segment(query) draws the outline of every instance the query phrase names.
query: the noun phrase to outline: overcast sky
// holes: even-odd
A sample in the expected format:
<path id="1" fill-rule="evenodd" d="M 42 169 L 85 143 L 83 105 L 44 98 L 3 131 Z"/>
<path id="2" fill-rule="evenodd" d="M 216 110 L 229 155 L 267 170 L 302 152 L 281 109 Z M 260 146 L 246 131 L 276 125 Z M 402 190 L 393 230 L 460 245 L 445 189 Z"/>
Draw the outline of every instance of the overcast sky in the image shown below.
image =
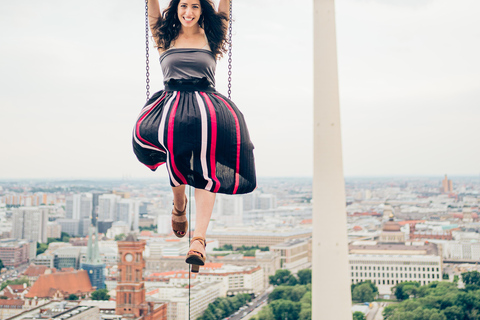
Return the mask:
<path id="1" fill-rule="evenodd" d="M 79 1 L 57 0 L 0 1 L 0 178 L 139 178 L 167 175 L 163 166 L 154 174 L 136 160 L 131 147 L 131 133 L 136 117 L 145 101 L 144 22 L 144 6 L 141 0 L 87 0 Z M 336 12 L 344 170 L 346 175 L 452 175 L 480 173 L 480 77 L 480 2 L 476 0 L 337 0 Z M 234 0 L 233 100 L 245 115 L 255 149 L 258 176 L 308 176 L 312 174 L 312 122 L 313 2 L 309 0 Z M 152 92 L 160 90 L 163 82 L 156 49 L 150 51 Z M 217 66 L 217 89 L 226 94 L 226 58 Z"/>

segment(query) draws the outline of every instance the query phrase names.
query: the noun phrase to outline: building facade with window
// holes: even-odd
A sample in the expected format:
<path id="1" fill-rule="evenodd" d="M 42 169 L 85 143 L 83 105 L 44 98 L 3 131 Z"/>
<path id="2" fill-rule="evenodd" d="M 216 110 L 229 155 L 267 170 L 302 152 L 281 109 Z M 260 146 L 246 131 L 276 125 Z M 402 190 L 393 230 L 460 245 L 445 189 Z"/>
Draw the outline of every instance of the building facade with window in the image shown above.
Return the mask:
<path id="1" fill-rule="evenodd" d="M 289 270 L 293 272 L 297 272 L 302 269 L 309 268 L 311 267 L 312 238 L 302 238 L 300 239 L 294 239 L 269 247 L 272 251 L 279 255 L 280 259 L 280 267 Z"/>
<path id="2" fill-rule="evenodd" d="M 382 255 L 358 254 L 349 254 L 349 261 L 350 277 L 352 283 L 357 283 L 369 280 L 378 287 L 380 295 L 388 295 L 392 294 L 391 290 L 396 284 L 407 281 L 416 281 L 423 285 L 429 284 L 434 281 L 442 281 L 442 260 L 440 256 L 430 255 L 392 255 L 386 254 Z"/>

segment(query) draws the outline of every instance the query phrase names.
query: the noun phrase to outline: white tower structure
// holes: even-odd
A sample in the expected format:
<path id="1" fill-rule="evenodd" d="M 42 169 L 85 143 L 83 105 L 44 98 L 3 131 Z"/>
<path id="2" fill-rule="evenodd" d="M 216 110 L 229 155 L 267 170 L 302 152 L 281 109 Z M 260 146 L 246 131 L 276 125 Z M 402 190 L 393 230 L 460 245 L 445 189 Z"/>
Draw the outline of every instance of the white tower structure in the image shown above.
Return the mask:
<path id="1" fill-rule="evenodd" d="M 348 270 L 348 249 L 346 225 L 345 192 L 342 155 L 338 82 L 334 0 L 314 0 L 314 132 L 314 144 L 313 215 L 313 250 L 312 289 L 312 319 L 319 320 L 352 320 L 350 281 Z"/>

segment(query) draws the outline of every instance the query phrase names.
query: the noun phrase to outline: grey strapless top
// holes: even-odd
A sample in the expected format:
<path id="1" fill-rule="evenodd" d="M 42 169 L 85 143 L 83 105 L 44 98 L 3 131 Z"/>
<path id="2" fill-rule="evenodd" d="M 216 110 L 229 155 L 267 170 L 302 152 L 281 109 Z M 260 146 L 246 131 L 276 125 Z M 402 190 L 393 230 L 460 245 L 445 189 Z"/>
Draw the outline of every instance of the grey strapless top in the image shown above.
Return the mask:
<path id="1" fill-rule="evenodd" d="M 171 48 L 160 55 L 160 63 L 164 78 L 164 83 L 167 83 L 171 79 L 183 79 L 181 80 L 196 78 L 207 78 L 207 79 L 213 88 L 215 85 L 215 79 L 216 61 L 215 57 L 211 51 L 204 49 L 182 48 Z"/>

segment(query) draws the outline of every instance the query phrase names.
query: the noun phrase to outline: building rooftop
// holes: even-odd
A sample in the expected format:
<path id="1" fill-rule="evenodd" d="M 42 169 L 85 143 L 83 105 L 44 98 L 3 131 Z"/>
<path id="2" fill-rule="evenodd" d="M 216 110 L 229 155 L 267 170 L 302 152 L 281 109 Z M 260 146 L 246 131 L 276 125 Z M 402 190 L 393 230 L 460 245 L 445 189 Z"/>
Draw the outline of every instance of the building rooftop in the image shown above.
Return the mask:
<path id="1" fill-rule="evenodd" d="M 199 276 L 200 275 L 218 275 L 225 276 L 229 274 L 236 274 L 240 273 L 249 274 L 257 271 L 261 269 L 261 267 L 259 266 L 241 266 L 229 265 L 225 265 L 221 268 L 217 269 L 207 269 L 207 270 L 200 268 Z"/>
<path id="2" fill-rule="evenodd" d="M 54 274 L 41 275 L 32 287 L 25 297 L 30 298 L 35 298 L 33 297 L 41 298 L 46 297 L 51 298 L 58 291 L 62 292 L 64 295 L 86 293 L 92 292 L 94 291 L 91 284 L 86 270 L 77 270 L 79 271 L 52 273 Z"/>
<path id="3" fill-rule="evenodd" d="M 56 317 L 66 312 L 78 307 L 78 302 L 58 301 L 54 300 L 44 304 L 40 305 L 37 307 L 23 312 L 15 316 L 6 319 L 11 320 L 15 320 L 36 319 L 63 319 L 58 317 Z M 66 317 L 62 318 L 65 319 L 69 319 Z"/>
<path id="4" fill-rule="evenodd" d="M 50 269 L 49 267 L 42 265 L 35 265 L 31 264 L 22 274 L 28 277 L 37 277 L 43 274 L 45 274 L 46 270 Z"/>
<path id="5" fill-rule="evenodd" d="M 281 237 L 285 237 L 299 235 L 304 235 L 306 236 L 312 233 L 312 228 L 296 229 L 282 229 L 260 230 L 252 231 L 252 227 L 242 229 L 238 228 L 232 229 L 234 228 L 216 229 L 206 234 L 211 237 L 216 236 L 222 235 L 235 236 L 258 236 Z"/>
<path id="6" fill-rule="evenodd" d="M 423 243 L 421 242 L 413 242 L 386 244 L 378 243 L 373 241 L 369 241 L 361 245 L 359 241 L 354 244 L 349 245 L 349 252 L 351 253 L 362 254 L 363 251 L 365 254 L 369 254 L 373 252 L 380 254 L 389 255 L 393 255 L 400 254 L 396 252 L 411 252 L 412 255 L 438 255 L 438 248 L 436 244 L 428 242 Z"/>
<path id="7" fill-rule="evenodd" d="M 308 242 L 310 238 L 301 238 L 299 239 L 292 239 L 288 241 L 286 241 L 282 243 L 271 246 L 271 249 L 277 249 L 294 247 L 300 244 L 304 244 Z"/>
<path id="8" fill-rule="evenodd" d="M 7 308 L 10 306 L 22 306 L 26 303 L 23 300 L 19 299 L 0 299 L 0 308 Z"/>

